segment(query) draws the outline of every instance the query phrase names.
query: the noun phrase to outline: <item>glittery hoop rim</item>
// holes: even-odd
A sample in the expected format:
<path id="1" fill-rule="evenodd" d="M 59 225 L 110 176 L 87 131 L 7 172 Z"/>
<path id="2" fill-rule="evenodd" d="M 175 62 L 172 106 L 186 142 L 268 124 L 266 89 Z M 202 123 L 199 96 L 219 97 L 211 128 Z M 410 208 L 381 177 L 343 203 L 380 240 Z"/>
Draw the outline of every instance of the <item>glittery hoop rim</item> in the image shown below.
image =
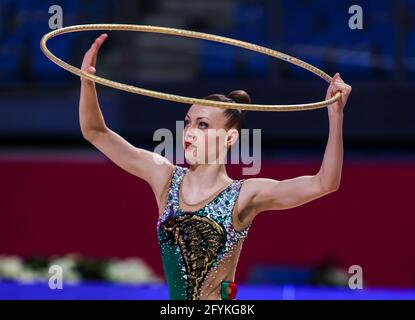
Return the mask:
<path id="1" fill-rule="evenodd" d="M 50 52 L 46 45 L 48 40 L 59 35 L 67 33 L 84 31 L 103 30 L 134 31 L 166 34 L 199 39 L 222 43 L 239 47 L 274 57 L 296 65 L 309 71 L 330 82 L 332 78 L 321 70 L 301 60 L 278 51 L 250 43 L 226 37 L 182 29 L 145 25 L 117 24 L 86 24 L 84 25 L 75 25 L 57 29 L 45 34 L 40 41 L 40 47 L 45 56 L 53 62 L 64 69 L 74 74 L 103 85 L 128 92 L 165 100 L 187 104 L 196 104 L 206 106 L 217 107 L 225 109 L 236 109 L 256 111 L 299 111 L 316 109 L 325 107 L 339 100 L 341 96 L 341 92 L 337 92 L 334 96 L 329 99 L 317 102 L 302 104 L 280 105 L 249 104 L 233 103 L 202 99 L 193 98 L 160 92 L 142 88 L 114 81 L 88 73 L 67 63 L 60 59 Z"/>

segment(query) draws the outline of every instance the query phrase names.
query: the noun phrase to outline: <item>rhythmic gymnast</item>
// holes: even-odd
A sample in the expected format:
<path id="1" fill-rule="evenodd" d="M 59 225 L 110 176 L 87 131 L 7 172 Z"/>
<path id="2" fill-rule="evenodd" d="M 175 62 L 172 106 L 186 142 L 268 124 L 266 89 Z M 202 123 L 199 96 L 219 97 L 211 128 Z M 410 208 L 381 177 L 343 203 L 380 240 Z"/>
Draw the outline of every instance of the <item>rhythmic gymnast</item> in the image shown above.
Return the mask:
<path id="1" fill-rule="evenodd" d="M 343 143 L 342 139 L 343 111 L 352 88 L 336 73 L 327 89 L 326 100 L 341 91 L 341 99 L 327 107 L 329 122 L 329 136 L 322 164 L 317 174 L 301 176 L 284 180 L 257 178 L 234 180 L 228 176 L 222 157 L 226 157 L 227 151 L 238 139 L 245 120 L 245 111 L 237 109 L 225 109 L 195 105 L 191 105 L 186 114 L 183 137 L 186 162 L 192 163 L 189 168 L 173 164 L 167 159 L 159 154 L 135 147 L 107 126 L 100 109 L 94 82 L 82 77 L 79 109 L 80 125 L 83 137 L 121 168 L 147 182 L 153 190 L 158 206 L 157 233 L 165 276 L 169 291 L 170 299 L 203 300 L 231 300 L 236 298 L 237 286 L 235 280 L 235 273 L 242 246 L 255 217 L 262 211 L 290 209 L 337 191 L 340 185 L 343 157 Z M 81 69 L 94 75 L 98 52 L 108 35 L 103 33 L 94 42 L 84 56 Z M 227 95 L 211 94 L 203 99 L 239 103 L 252 103 L 249 96 L 244 90 L 236 90 Z M 225 129 L 226 135 L 213 136 L 207 133 L 208 129 Z M 215 159 L 215 163 L 205 162 L 206 158 Z"/>

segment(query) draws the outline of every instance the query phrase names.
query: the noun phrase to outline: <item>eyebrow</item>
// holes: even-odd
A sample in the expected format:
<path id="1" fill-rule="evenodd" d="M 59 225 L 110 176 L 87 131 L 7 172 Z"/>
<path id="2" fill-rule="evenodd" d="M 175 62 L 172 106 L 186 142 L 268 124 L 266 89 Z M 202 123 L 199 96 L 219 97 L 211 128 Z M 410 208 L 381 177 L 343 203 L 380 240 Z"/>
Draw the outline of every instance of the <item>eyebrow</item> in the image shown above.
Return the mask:
<path id="1" fill-rule="evenodd" d="M 197 119 L 204 119 L 202 118 L 210 119 L 207 117 L 198 117 L 195 119 L 199 120 Z M 185 116 L 190 118 L 190 116 L 188 115 Z"/>

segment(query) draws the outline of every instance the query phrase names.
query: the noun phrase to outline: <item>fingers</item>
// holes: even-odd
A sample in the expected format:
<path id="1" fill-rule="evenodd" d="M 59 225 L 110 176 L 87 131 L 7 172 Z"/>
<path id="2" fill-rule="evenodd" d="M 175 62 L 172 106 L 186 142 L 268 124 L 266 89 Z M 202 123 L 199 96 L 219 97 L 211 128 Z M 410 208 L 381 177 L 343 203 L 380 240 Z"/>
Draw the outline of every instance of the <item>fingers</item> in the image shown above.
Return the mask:
<path id="1" fill-rule="evenodd" d="M 87 70 L 86 70 L 88 73 L 95 74 L 96 70 L 93 66 L 91 66 L 87 67 Z"/>
<path id="2" fill-rule="evenodd" d="M 337 72 L 332 78 L 331 83 L 335 82 L 336 80 L 340 78 L 340 74 Z"/>
<path id="3" fill-rule="evenodd" d="M 96 63 L 98 52 L 105 40 L 108 36 L 107 34 L 101 34 L 94 42 L 91 46 L 92 54 L 92 58 L 91 65 L 95 67 Z"/>
<path id="4" fill-rule="evenodd" d="M 98 52 L 103 43 L 108 36 L 107 34 L 101 34 L 92 44 L 91 46 L 85 54 L 82 64 L 81 69 L 87 72 L 87 73 L 94 74 L 96 73 L 96 68 L 95 68 L 97 57 Z M 87 80 L 82 77 L 81 76 L 81 80 L 85 82 L 90 82 L 90 80 Z"/>
<path id="5" fill-rule="evenodd" d="M 328 90 L 331 96 L 332 95 L 338 90 L 335 90 L 335 85 L 338 84 L 339 78 L 340 78 L 340 74 L 338 73 L 336 73 L 332 78 L 330 82 Z"/>
<path id="6" fill-rule="evenodd" d="M 334 94 L 338 91 L 342 91 L 340 92 L 345 93 L 347 88 L 342 84 L 337 82 L 336 82 L 331 86 L 330 90 L 332 94 Z"/>
<path id="7" fill-rule="evenodd" d="M 102 34 L 97 38 L 96 39 L 94 42 L 91 47 L 97 52 L 99 51 L 99 49 L 105 40 L 108 36 L 105 32 L 104 34 Z"/>
<path id="8" fill-rule="evenodd" d="M 96 38 L 94 42 L 91 45 L 87 53 L 89 53 L 93 55 L 98 53 L 99 49 L 105 40 L 108 36 L 107 34 L 102 34 L 97 38 Z"/>
<path id="9" fill-rule="evenodd" d="M 345 83 L 344 82 L 341 78 L 339 73 L 336 73 L 333 77 L 330 83 L 330 85 L 328 90 L 331 95 L 333 95 L 337 92 L 340 91 L 344 94 L 348 94 L 351 92 L 352 88 L 351 86 Z"/>
<path id="10" fill-rule="evenodd" d="M 95 67 L 96 63 L 97 56 L 99 49 L 105 40 L 108 36 L 107 34 L 101 34 L 92 44 L 91 46 L 85 54 L 84 57 L 82 64 L 82 68 L 83 70 L 87 70 L 89 66 Z"/>

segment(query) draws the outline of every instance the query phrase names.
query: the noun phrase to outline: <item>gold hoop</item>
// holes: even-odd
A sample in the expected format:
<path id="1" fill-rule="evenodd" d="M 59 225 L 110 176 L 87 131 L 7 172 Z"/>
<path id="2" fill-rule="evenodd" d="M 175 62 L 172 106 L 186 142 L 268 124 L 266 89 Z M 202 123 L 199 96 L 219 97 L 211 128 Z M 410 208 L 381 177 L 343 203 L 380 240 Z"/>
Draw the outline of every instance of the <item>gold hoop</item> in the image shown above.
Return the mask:
<path id="1" fill-rule="evenodd" d="M 328 100 L 305 104 L 279 105 L 246 104 L 225 102 L 193 98 L 160 92 L 146 89 L 109 80 L 86 72 L 63 61 L 51 53 L 45 44 L 48 40 L 58 35 L 73 32 L 97 30 L 105 30 L 136 31 L 167 34 L 212 41 L 240 47 L 274 57 L 291 63 L 310 71 L 319 76 L 328 82 L 330 82 L 332 78 L 321 70 L 301 60 L 272 49 L 230 38 L 205 33 L 197 32 L 181 29 L 144 25 L 114 24 L 87 24 L 70 26 L 54 30 L 44 35 L 40 42 L 40 47 L 44 54 L 53 62 L 64 69 L 76 75 L 80 76 L 109 87 L 133 93 L 170 101 L 188 104 L 195 104 L 223 108 L 259 111 L 298 111 L 322 108 L 339 100 L 341 96 L 340 91 Z"/>

